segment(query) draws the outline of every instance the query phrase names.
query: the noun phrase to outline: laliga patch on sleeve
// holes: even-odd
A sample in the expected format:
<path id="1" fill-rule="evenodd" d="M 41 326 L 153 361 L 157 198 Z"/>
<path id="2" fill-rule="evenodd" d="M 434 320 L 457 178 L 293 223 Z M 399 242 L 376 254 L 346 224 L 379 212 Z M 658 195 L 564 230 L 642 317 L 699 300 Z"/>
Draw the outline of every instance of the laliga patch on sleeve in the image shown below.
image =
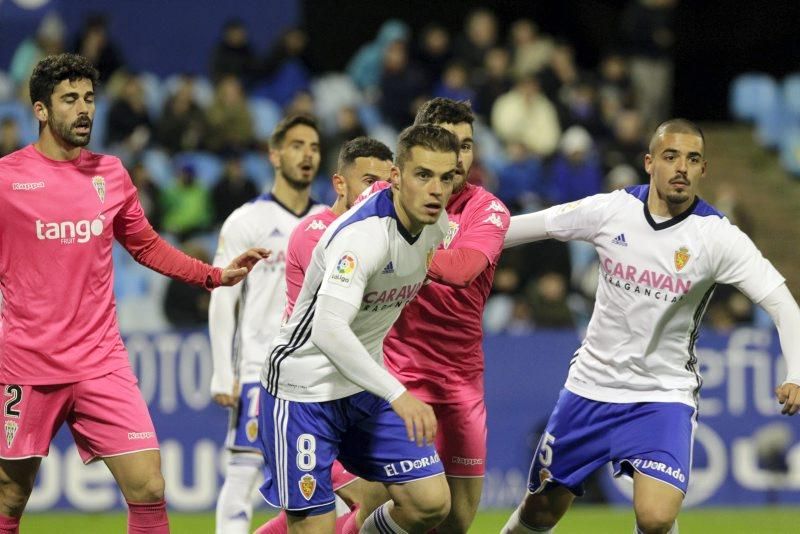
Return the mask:
<path id="1" fill-rule="evenodd" d="M 350 252 L 345 252 L 339 259 L 329 278 L 332 283 L 335 283 L 344 287 L 349 287 L 353 279 L 356 270 L 358 266 L 358 260 L 354 253 Z"/>

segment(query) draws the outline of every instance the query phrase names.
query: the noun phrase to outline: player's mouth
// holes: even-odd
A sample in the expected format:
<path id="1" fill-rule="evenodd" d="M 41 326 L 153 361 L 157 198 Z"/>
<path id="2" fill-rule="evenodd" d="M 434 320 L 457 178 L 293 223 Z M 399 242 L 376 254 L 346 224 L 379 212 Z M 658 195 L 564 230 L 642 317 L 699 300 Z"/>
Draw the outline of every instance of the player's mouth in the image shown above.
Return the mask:
<path id="1" fill-rule="evenodd" d="M 674 186 L 683 187 L 687 187 L 690 185 L 689 181 L 682 177 L 677 177 L 672 179 L 671 179 L 669 183 Z"/>
<path id="2" fill-rule="evenodd" d="M 434 216 L 438 216 L 442 208 L 442 204 L 437 202 L 429 202 L 424 205 L 425 211 L 428 215 Z"/>
<path id="3" fill-rule="evenodd" d="M 77 120 L 73 125 L 73 130 L 79 135 L 88 135 L 91 131 L 92 122 L 89 119 Z"/>
<path id="4" fill-rule="evenodd" d="M 302 163 L 299 167 L 302 173 L 307 176 L 313 174 L 313 166 L 309 163 Z"/>

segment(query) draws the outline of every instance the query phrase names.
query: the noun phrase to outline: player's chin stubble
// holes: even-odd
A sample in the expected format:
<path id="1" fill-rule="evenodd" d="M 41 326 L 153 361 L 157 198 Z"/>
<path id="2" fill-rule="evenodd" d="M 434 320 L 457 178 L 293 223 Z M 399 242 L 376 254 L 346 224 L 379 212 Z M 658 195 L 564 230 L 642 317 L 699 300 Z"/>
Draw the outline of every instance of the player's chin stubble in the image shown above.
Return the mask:
<path id="1" fill-rule="evenodd" d="M 91 136 L 91 120 L 89 123 L 89 133 L 85 136 L 81 136 L 73 132 L 73 128 L 77 127 L 79 120 L 76 121 L 69 125 L 64 122 L 56 122 L 52 117 L 48 119 L 48 124 L 51 130 L 56 133 L 56 135 L 71 145 L 77 147 L 83 147 L 89 144 Z"/>

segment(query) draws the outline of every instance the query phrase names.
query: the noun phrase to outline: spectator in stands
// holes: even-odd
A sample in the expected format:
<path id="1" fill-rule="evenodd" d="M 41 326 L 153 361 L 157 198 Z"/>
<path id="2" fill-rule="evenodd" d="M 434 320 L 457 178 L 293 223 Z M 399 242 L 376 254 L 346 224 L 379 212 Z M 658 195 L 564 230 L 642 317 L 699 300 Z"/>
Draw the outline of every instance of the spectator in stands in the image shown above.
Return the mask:
<path id="1" fill-rule="evenodd" d="M 512 86 L 510 74 L 510 57 L 507 49 L 496 47 L 489 50 L 485 55 L 484 66 L 477 74 L 474 83 L 477 91 L 476 100 L 472 108 L 484 119 L 488 119 L 495 101 L 503 94 L 509 91 Z"/>
<path id="2" fill-rule="evenodd" d="M 164 215 L 163 220 L 163 230 L 174 234 L 181 242 L 210 228 L 213 210 L 208 190 L 196 181 L 195 169 L 190 165 L 185 165 L 180 170 L 173 185 L 163 192 L 162 201 Z"/>
<path id="3" fill-rule="evenodd" d="M 170 279 L 164 298 L 163 305 L 164 314 L 172 327 L 177 328 L 204 328 L 207 324 L 210 299 L 210 292 L 202 287 L 192 286 Z M 210 254 L 201 244 L 193 242 L 186 242 L 181 245 L 181 250 L 188 255 L 207 263 L 211 261 Z"/>
<path id="4" fill-rule="evenodd" d="M 579 78 L 580 73 L 574 58 L 574 51 L 572 46 L 569 42 L 563 41 L 555 42 L 555 44 L 550 56 L 550 62 L 537 76 L 540 82 L 542 92 L 554 103 L 561 103 L 563 90 L 572 86 Z"/>
<path id="5" fill-rule="evenodd" d="M 339 109 L 336 115 L 336 126 L 334 132 L 324 137 L 322 144 L 324 157 L 321 167 L 324 175 L 330 176 L 336 172 L 338 164 L 338 159 L 339 153 L 343 144 L 348 141 L 363 136 L 367 136 L 367 133 L 359 118 L 357 110 L 352 107 L 346 106 Z"/>
<path id="6" fill-rule="evenodd" d="M 245 173 L 239 153 L 232 153 L 226 156 L 223 173 L 220 179 L 214 186 L 211 193 L 214 213 L 214 225 L 219 227 L 234 210 L 249 201 L 253 200 L 258 194 L 258 190 L 252 179 Z"/>
<path id="7" fill-rule="evenodd" d="M 163 213 L 161 202 L 162 193 L 160 188 L 155 182 L 146 166 L 140 160 L 131 167 L 130 175 L 134 186 L 136 187 L 139 200 L 146 217 L 155 230 L 161 230 Z"/>
<path id="8" fill-rule="evenodd" d="M 530 307 L 532 321 L 537 328 L 568 328 L 573 326 L 573 319 L 567 301 L 569 287 L 565 275 L 558 272 L 546 272 L 528 284 L 525 290 L 526 299 Z"/>
<path id="9" fill-rule="evenodd" d="M 675 39 L 673 30 L 674 12 L 677 0 L 631 0 L 622 17 L 621 32 L 628 47 L 631 75 L 636 94 L 638 106 L 648 130 L 651 125 L 658 124 L 670 115 L 673 85 L 673 47 Z"/>
<path id="10" fill-rule="evenodd" d="M 136 76 L 131 74 L 125 74 L 120 96 L 110 106 L 108 117 L 106 141 L 114 153 L 118 155 L 125 161 L 134 160 L 150 142 L 153 127 L 149 115 L 142 84 Z"/>
<path id="11" fill-rule="evenodd" d="M 511 90 L 497 99 L 492 110 L 491 122 L 494 130 L 502 141 L 507 143 L 520 142 L 533 154 L 539 157 L 546 157 L 552 154 L 558 145 L 561 130 L 556 110 L 551 101 L 542 93 L 537 78 L 532 75 L 526 75 L 519 79 Z"/>
<path id="12" fill-rule="evenodd" d="M 589 133 L 582 126 L 572 126 L 565 131 L 560 142 L 560 153 L 554 160 L 549 168 L 550 196 L 550 203 L 555 204 L 562 204 L 576 200 L 599 193 L 603 190 L 603 171 L 597 155 L 593 149 L 593 141 Z"/>
<path id="13" fill-rule="evenodd" d="M 387 48 L 398 41 L 407 42 L 411 31 L 405 23 L 396 19 L 391 19 L 383 23 L 375 40 L 364 45 L 358 50 L 348 64 L 346 69 L 356 86 L 365 91 L 370 95 L 376 91 L 380 85 Z"/>
<path id="14" fill-rule="evenodd" d="M 496 194 L 510 210 L 514 214 L 522 212 L 537 211 L 543 207 L 543 203 L 548 193 L 539 159 L 533 156 L 522 143 L 509 143 L 507 147 L 508 163 L 498 173 L 499 186 Z"/>
<path id="15" fill-rule="evenodd" d="M 627 62 L 623 56 L 616 52 L 611 52 L 604 55 L 601 59 L 599 69 L 600 77 L 598 83 L 600 105 L 606 124 L 612 124 L 619 110 L 632 108 L 635 103 L 635 98 L 632 83 L 629 75 Z"/>
<path id="16" fill-rule="evenodd" d="M 463 33 L 457 37 L 454 47 L 454 57 L 466 64 L 471 69 L 478 69 L 483 66 L 485 53 L 497 44 L 498 37 L 497 20 L 493 12 L 484 8 L 480 8 L 471 12 L 466 19 Z"/>
<path id="17" fill-rule="evenodd" d="M 105 15 L 96 13 L 88 16 L 72 48 L 77 53 L 89 59 L 99 72 L 101 82 L 105 82 L 119 69 L 125 65 L 118 47 L 109 39 L 108 21 Z"/>
<path id="18" fill-rule="evenodd" d="M 29 104 L 28 81 L 35 65 L 45 56 L 59 53 L 63 51 L 64 47 L 65 25 L 58 13 L 50 11 L 42 18 L 35 35 L 22 41 L 13 53 L 9 69 L 9 75 L 17 87 L 19 99 Z"/>
<path id="19" fill-rule="evenodd" d="M 212 79 L 215 83 L 230 75 L 235 76 L 242 84 L 247 84 L 251 81 L 254 70 L 257 64 L 257 59 L 251 45 L 247 29 L 243 20 L 237 18 L 233 18 L 226 21 L 222 30 L 222 37 L 212 53 L 210 70 Z"/>
<path id="20" fill-rule="evenodd" d="M 17 123 L 13 118 L 5 117 L 0 122 L 0 157 L 2 157 L 23 147 L 20 137 L 19 127 Z"/>
<path id="21" fill-rule="evenodd" d="M 598 102 L 596 87 L 593 79 L 588 76 L 584 75 L 569 87 L 565 87 L 562 92 L 562 99 L 557 108 L 560 112 L 559 116 L 561 125 L 565 128 L 577 125 L 583 127 L 598 143 L 603 142 L 610 137 L 610 130 L 604 121 Z"/>
<path id="22" fill-rule="evenodd" d="M 207 150 L 220 154 L 231 151 L 244 151 L 251 147 L 255 137 L 252 118 L 241 83 L 235 75 L 227 74 L 221 77 L 217 83 L 214 100 L 206 111 L 206 121 L 207 130 L 204 138 Z"/>
<path id="23" fill-rule="evenodd" d="M 315 102 L 311 93 L 307 91 L 301 91 L 294 96 L 292 100 L 288 103 L 284 109 L 284 116 L 299 114 L 315 116 Z"/>
<path id="24" fill-rule="evenodd" d="M 185 75 L 180 78 L 179 83 L 173 95 L 168 98 L 164 105 L 156 126 L 156 137 L 158 144 L 164 148 L 171 154 L 183 151 L 193 151 L 198 149 L 204 137 L 205 127 L 205 116 L 203 111 L 195 100 L 194 93 L 194 81 L 190 76 Z"/>
<path id="25" fill-rule="evenodd" d="M 510 46 L 513 55 L 512 74 L 517 77 L 528 74 L 534 74 L 538 73 L 549 64 L 554 47 L 552 39 L 539 33 L 537 25 L 531 19 L 519 19 L 512 24 L 510 31 Z"/>
<path id="26" fill-rule="evenodd" d="M 419 64 L 425 75 L 426 91 L 432 91 L 437 82 L 441 79 L 445 66 L 452 60 L 451 41 L 450 34 L 444 27 L 437 23 L 433 23 L 423 28 L 414 53 L 415 64 Z"/>
<path id="27" fill-rule="evenodd" d="M 257 70 L 254 74 L 255 80 L 254 87 L 250 92 L 252 96 L 264 97 L 276 102 L 279 106 L 284 107 L 299 93 L 309 91 L 310 85 L 310 62 L 307 55 L 308 36 L 302 29 L 292 28 L 282 34 L 264 59 L 258 63 Z"/>
<path id="28" fill-rule="evenodd" d="M 475 91 L 469 86 L 469 74 L 465 64 L 455 61 L 445 67 L 441 80 L 436 86 L 432 94 L 433 97 L 442 97 L 458 101 L 471 101 L 475 100 Z"/>
<path id="29" fill-rule="evenodd" d="M 646 183 L 649 179 L 643 168 L 644 157 L 648 150 L 646 142 L 644 126 L 642 118 L 638 111 L 632 110 L 625 110 L 618 114 L 614 123 L 613 132 L 613 137 L 605 147 L 603 151 L 604 166 L 607 172 L 620 165 L 625 165 L 637 169 L 638 183 Z"/>
<path id="30" fill-rule="evenodd" d="M 418 105 L 424 97 L 425 78 L 421 71 L 409 61 L 406 41 L 395 41 L 386 48 L 383 64 L 383 72 L 380 83 L 380 98 L 378 105 L 384 120 L 394 128 L 399 131 L 413 122 Z"/>

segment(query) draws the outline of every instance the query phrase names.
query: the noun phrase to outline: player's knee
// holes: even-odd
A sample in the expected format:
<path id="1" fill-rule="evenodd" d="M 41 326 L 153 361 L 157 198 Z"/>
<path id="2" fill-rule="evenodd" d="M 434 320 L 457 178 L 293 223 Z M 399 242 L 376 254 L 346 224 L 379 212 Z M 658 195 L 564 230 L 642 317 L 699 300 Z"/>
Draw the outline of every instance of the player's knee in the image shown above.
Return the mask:
<path id="1" fill-rule="evenodd" d="M 448 516 L 451 506 L 450 495 L 446 485 L 447 484 L 430 486 L 425 488 L 419 488 L 424 491 L 415 491 L 403 505 L 407 509 L 409 514 L 413 517 L 416 524 L 427 526 L 431 528 L 442 522 Z"/>
<path id="2" fill-rule="evenodd" d="M 676 514 L 671 510 L 669 510 L 662 506 L 652 505 L 638 506 L 635 511 L 638 528 L 645 534 L 665 534 L 670 531 L 676 519 Z"/>
<path id="3" fill-rule="evenodd" d="M 129 501 L 133 502 L 142 503 L 157 502 L 164 499 L 165 491 L 165 482 L 163 477 L 160 472 L 140 480 L 133 484 L 129 484 L 126 495 Z"/>
<path id="4" fill-rule="evenodd" d="M 555 527 L 558 522 L 563 515 L 563 511 L 544 504 L 549 502 L 531 495 L 524 501 L 520 511 L 520 520 L 526 525 L 539 529 L 546 529 Z"/>
<path id="5" fill-rule="evenodd" d="M 29 484 L 15 482 L 9 479 L 2 479 L 0 482 L 0 506 L 3 514 L 15 517 L 21 515 L 32 492 L 33 488 L 33 483 Z"/>

